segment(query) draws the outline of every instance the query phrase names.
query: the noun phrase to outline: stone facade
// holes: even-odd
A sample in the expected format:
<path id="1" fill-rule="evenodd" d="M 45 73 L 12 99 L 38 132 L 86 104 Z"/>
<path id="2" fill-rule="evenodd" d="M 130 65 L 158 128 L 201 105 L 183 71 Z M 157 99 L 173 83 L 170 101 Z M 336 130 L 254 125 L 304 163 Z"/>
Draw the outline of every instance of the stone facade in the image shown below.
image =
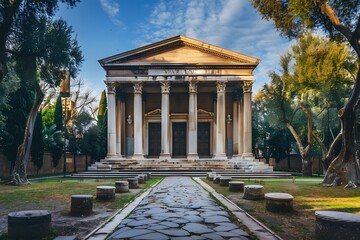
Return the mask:
<path id="1" fill-rule="evenodd" d="M 253 71 L 261 60 L 183 36 L 176 36 L 164 40 L 100 60 L 100 64 L 106 71 L 106 82 L 108 93 L 108 151 L 107 160 L 135 159 L 135 160 L 156 159 L 170 160 L 178 158 L 192 160 L 205 159 L 224 160 L 228 159 L 239 160 L 249 160 L 253 158 L 251 133 L 251 96 L 254 79 Z"/>

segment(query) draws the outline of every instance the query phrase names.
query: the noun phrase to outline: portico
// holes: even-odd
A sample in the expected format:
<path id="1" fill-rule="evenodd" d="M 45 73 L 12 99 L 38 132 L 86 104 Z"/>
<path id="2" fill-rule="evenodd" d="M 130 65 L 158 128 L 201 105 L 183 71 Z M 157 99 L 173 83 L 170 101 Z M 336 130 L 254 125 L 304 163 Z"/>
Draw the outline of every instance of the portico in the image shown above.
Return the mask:
<path id="1" fill-rule="evenodd" d="M 259 59 L 251 57 L 183 36 L 177 36 L 103 59 L 99 61 L 106 72 L 106 81 L 108 97 L 108 160 L 133 159 L 137 160 L 156 159 L 165 160 L 178 159 L 199 160 L 203 159 L 224 160 L 232 159 L 241 160 L 248 160 L 253 158 L 252 147 L 251 93 L 254 80 L 253 71 L 259 63 Z"/>

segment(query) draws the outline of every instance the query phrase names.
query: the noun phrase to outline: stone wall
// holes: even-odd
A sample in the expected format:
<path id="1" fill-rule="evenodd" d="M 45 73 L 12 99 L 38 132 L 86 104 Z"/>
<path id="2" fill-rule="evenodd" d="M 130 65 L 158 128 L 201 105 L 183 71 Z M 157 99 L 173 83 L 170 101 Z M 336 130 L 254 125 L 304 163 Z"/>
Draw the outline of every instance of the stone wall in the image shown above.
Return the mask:
<path id="1" fill-rule="evenodd" d="M 63 166 L 64 160 L 62 156 L 56 168 L 53 167 L 51 153 L 49 152 L 45 152 L 44 155 L 42 168 L 39 170 L 38 174 L 42 175 L 49 174 L 58 174 L 63 173 Z M 8 161 L 5 155 L 0 151 L 0 178 L 9 176 L 10 170 L 10 161 Z M 76 165 L 77 171 L 86 171 L 86 155 L 76 155 Z M 73 158 L 72 154 L 68 153 L 67 156 L 67 162 L 66 167 L 67 173 L 73 173 L 74 169 Z M 36 167 L 30 159 L 27 169 L 28 176 L 33 176 L 37 175 L 37 171 Z M 87 158 L 87 166 L 91 165 L 91 158 L 89 155 Z"/>
<path id="2" fill-rule="evenodd" d="M 290 168 L 288 165 L 288 159 L 286 158 L 283 159 L 278 163 L 275 162 L 275 159 L 271 158 L 270 159 L 269 164 L 270 166 L 274 166 L 274 170 L 287 171 L 296 171 L 301 172 L 302 168 L 302 163 L 300 155 L 291 155 L 290 160 Z M 317 157 L 312 157 L 312 162 L 313 162 L 312 166 L 312 170 L 314 174 L 319 172 L 322 173 L 322 169 L 321 160 Z"/>

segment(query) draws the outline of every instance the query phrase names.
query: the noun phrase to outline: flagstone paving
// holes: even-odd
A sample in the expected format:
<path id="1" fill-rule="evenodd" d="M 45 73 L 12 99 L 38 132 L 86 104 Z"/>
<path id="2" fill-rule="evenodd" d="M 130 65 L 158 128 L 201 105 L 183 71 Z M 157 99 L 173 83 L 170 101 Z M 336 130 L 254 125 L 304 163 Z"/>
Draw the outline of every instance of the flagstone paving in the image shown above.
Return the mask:
<path id="1" fill-rule="evenodd" d="M 189 177 L 167 177 L 157 186 L 142 201 L 127 218 L 123 220 L 113 233 L 108 239 L 144 239 L 148 240 L 177 239 L 229 239 L 233 240 L 238 239 L 249 239 L 249 235 L 236 225 L 232 223 L 227 212 L 212 199 L 206 191 Z"/>

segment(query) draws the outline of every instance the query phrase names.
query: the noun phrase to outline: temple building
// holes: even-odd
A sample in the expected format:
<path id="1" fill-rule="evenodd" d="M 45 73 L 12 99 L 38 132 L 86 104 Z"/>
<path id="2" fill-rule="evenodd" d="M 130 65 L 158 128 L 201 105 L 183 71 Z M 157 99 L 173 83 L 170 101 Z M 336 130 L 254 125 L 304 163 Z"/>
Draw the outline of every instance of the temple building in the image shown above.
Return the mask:
<path id="1" fill-rule="evenodd" d="M 180 35 L 99 60 L 106 73 L 106 80 L 108 99 L 108 152 L 106 160 L 121 160 L 125 159 L 142 160 L 152 159 L 169 160 L 233 160 L 240 161 L 253 159 L 252 146 L 252 112 L 251 108 L 252 88 L 254 81 L 253 71 L 259 63 L 259 59 L 252 57 Z"/>

